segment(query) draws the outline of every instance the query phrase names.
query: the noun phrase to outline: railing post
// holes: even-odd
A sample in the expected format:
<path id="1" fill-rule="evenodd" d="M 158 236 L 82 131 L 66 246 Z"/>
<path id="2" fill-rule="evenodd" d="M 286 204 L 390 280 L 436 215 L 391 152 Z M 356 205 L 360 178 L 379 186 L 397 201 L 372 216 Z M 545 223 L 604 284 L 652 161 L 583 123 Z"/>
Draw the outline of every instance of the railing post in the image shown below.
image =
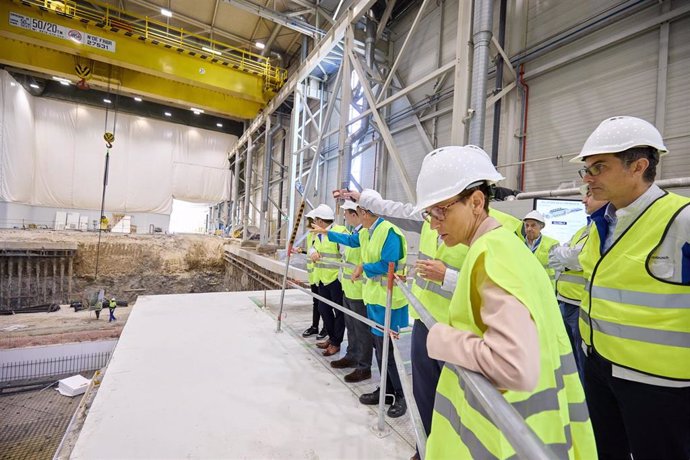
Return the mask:
<path id="1" fill-rule="evenodd" d="M 384 321 L 382 357 L 380 369 L 379 401 L 378 406 L 379 412 L 377 425 L 374 431 L 380 437 L 387 436 L 391 432 L 390 428 L 386 426 L 384 413 L 385 409 L 385 404 L 387 377 L 387 370 L 389 354 L 390 328 L 394 279 L 395 264 L 391 261 L 388 266 L 387 281 L 387 290 L 386 307 Z"/>

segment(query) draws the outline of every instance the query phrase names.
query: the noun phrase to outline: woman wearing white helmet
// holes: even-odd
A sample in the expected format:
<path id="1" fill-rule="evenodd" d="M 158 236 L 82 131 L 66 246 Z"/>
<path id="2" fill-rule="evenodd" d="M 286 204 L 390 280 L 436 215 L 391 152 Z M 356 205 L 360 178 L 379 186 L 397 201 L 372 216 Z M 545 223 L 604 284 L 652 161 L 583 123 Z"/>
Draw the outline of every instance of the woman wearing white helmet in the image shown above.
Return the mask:
<path id="1" fill-rule="evenodd" d="M 448 324 L 437 323 L 430 328 L 427 344 L 430 357 L 446 362 L 438 386 L 431 431 L 427 446 L 427 458 L 507 458 L 515 455 L 515 451 L 472 396 L 466 395 L 451 363 L 481 373 L 503 391 L 503 396 L 518 410 L 535 433 L 561 458 L 595 458 L 596 452 L 583 391 L 577 373 L 574 360 L 550 281 L 539 263 L 521 241 L 514 236 L 514 229 L 503 228 L 498 221 L 487 214 L 492 185 L 503 178 L 495 169 L 484 151 L 476 146 L 439 148 L 425 157 L 417 184 L 418 210 L 423 211 L 447 246 L 463 244 L 469 247 L 449 309 Z"/>

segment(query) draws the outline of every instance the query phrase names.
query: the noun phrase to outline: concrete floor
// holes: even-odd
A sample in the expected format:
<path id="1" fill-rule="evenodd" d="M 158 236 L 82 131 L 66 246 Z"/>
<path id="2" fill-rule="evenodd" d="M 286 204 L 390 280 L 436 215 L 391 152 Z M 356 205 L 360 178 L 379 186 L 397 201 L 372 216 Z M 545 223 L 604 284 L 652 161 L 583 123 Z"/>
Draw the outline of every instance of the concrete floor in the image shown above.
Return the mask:
<path id="1" fill-rule="evenodd" d="M 358 403 L 356 391 L 346 385 L 315 352 L 312 344 L 294 333 L 311 311 L 311 298 L 297 292 L 287 291 L 283 333 L 275 334 L 275 316 L 256 306 L 263 301 L 264 293 L 215 293 L 140 297 L 123 332 L 71 456 L 75 459 L 108 458 L 218 458 L 407 459 L 413 454 L 413 444 L 402 429 L 380 438 L 370 430 L 377 420 L 375 411 Z M 268 291 L 266 304 L 275 306 L 280 292 Z M 373 380 L 358 385 L 370 392 L 378 382 Z M 409 425 L 407 416 L 395 420 L 396 424 Z"/>

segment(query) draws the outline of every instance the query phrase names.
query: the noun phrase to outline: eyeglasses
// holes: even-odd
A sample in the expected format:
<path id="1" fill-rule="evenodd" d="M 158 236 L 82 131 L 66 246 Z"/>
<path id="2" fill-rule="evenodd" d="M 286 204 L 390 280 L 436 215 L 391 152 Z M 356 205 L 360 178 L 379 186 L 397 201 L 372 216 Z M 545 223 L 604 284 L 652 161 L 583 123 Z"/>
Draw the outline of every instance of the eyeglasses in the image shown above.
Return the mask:
<path id="1" fill-rule="evenodd" d="M 443 221 L 446 217 L 447 210 L 454 205 L 463 200 L 463 197 L 461 197 L 446 205 L 442 206 L 436 206 L 432 207 L 430 211 L 422 211 L 422 216 L 426 221 L 431 222 L 432 217 L 438 221 Z"/>
<path id="2" fill-rule="evenodd" d="M 580 177 L 584 179 L 585 175 L 594 176 L 598 176 L 606 166 L 604 163 L 596 163 L 589 167 L 585 167 L 578 170 Z"/>

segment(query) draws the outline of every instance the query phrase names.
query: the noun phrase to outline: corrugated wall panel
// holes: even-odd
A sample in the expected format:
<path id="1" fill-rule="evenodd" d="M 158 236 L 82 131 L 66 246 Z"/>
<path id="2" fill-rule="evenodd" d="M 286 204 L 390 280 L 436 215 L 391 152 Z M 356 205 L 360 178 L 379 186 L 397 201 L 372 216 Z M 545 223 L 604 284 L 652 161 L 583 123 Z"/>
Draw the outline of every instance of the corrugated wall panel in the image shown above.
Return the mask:
<path id="1" fill-rule="evenodd" d="M 690 18 L 687 18 L 671 23 L 670 29 L 667 92 L 667 100 L 665 130 L 663 134 L 670 152 L 661 162 L 661 177 L 665 178 L 682 177 L 690 176 Z"/>
<path id="2" fill-rule="evenodd" d="M 526 164 L 525 172 L 525 190 L 536 190 L 556 188 L 561 182 L 578 180 L 576 165 L 570 164 L 567 160 L 579 151 L 590 132 L 605 118 L 622 114 L 638 116 L 653 122 L 655 107 L 658 43 L 658 31 L 655 30 L 543 75 L 530 81 L 530 93 L 527 137 L 527 160 L 564 154 L 565 159 Z"/>
<path id="3" fill-rule="evenodd" d="M 529 0 L 528 21 L 527 46 L 531 46 L 580 23 L 624 2 L 623 0 L 578 0 L 577 2 L 569 1 L 539 0 Z"/>

